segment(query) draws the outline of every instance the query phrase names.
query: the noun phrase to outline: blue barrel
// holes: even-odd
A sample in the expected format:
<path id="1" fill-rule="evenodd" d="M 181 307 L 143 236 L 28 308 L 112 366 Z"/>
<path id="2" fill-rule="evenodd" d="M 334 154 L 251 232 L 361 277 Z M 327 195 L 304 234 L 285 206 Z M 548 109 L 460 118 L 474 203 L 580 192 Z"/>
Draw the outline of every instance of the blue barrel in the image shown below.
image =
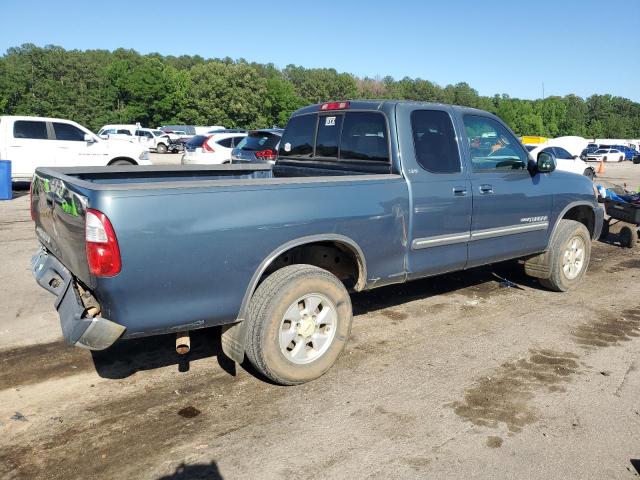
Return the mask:
<path id="1" fill-rule="evenodd" d="M 12 199 L 12 192 L 11 169 L 11 162 L 7 160 L 0 160 L 0 200 L 8 200 Z"/>

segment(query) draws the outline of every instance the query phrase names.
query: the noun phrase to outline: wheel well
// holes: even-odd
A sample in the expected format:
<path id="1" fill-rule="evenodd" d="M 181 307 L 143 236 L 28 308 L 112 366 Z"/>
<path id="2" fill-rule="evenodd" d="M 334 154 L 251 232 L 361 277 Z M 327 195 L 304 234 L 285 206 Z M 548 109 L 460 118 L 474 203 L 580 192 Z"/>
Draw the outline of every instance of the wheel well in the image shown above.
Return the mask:
<path id="1" fill-rule="evenodd" d="M 270 274 L 288 265 L 299 264 L 313 265 L 326 270 L 330 272 L 340 279 L 347 289 L 363 290 L 365 282 L 364 264 L 358 253 L 350 245 L 337 241 L 320 241 L 293 247 L 279 254 L 269 265 L 265 270 L 261 278 L 259 284 Z"/>
<path id="2" fill-rule="evenodd" d="M 113 165 L 115 162 L 120 161 L 125 161 L 130 163 L 133 165 L 137 165 L 137 162 L 134 160 L 128 157 L 116 157 L 109 162 L 108 165 L 109 166 Z"/>
<path id="3" fill-rule="evenodd" d="M 578 205 L 570 209 L 564 214 L 563 219 L 574 220 L 584 224 L 588 230 L 591 236 L 593 236 L 595 225 L 595 215 L 592 208 L 586 205 Z"/>

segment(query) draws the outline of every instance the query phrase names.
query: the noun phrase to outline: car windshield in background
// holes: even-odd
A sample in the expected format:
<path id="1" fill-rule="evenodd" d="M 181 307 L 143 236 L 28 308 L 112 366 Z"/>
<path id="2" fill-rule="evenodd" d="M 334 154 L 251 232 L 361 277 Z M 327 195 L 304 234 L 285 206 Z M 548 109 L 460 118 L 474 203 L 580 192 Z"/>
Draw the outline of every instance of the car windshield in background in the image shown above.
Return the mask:
<path id="1" fill-rule="evenodd" d="M 192 137 L 185 145 L 187 149 L 194 149 L 200 147 L 201 147 L 204 142 L 208 137 L 203 135 L 197 135 L 193 137 Z"/>
<path id="2" fill-rule="evenodd" d="M 165 135 L 165 132 L 164 132 L 160 130 L 154 130 L 152 131 L 155 136 L 160 136 Z"/>
<path id="3" fill-rule="evenodd" d="M 243 138 L 237 146 L 237 148 L 248 151 L 258 151 L 268 149 L 274 149 L 280 140 L 280 136 L 267 132 L 251 132 L 248 136 Z"/>
<path id="4" fill-rule="evenodd" d="M 608 150 L 601 149 L 594 152 L 597 154 L 602 154 L 609 153 Z"/>
<path id="5" fill-rule="evenodd" d="M 525 147 L 529 152 L 533 150 L 538 147 L 535 145 L 525 145 Z"/>

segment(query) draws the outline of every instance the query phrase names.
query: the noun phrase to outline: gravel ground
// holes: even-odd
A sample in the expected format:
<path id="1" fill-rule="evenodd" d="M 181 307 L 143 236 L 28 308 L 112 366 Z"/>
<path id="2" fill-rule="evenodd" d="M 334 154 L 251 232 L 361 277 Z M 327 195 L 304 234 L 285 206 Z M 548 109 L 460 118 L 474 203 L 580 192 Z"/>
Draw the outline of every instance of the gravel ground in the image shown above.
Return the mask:
<path id="1" fill-rule="evenodd" d="M 617 245 L 615 231 L 608 242 L 595 242 L 588 276 L 579 288 L 565 295 L 545 291 L 511 262 L 354 295 L 353 337 L 337 365 L 321 379 L 299 387 L 278 387 L 256 378 L 248 368 L 235 367 L 221 356 L 218 329 L 195 331 L 189 361 L 181 360 L 173 353 L 174 336 L 126 341 L 105 352 L 95 353 L 63 345 L 52 296 L 34 284 L 27 264 L 37 245 L 28 211 L 28 191 L 17 191 L 15 200 L 0 202 L 0 265 L 7 281 L 0 294 L 0 478 L 102 479 L 273 478 L 635 478 L 640 467 L 640 248 L 626 250 Z M 640 165 L 610 164 L 599 182 L 640 186 Z M 180 155 L 153 155 L 156 163 L 179 162 Z M 497 276 L 511 280 L 517 287 L 503 287 Z"/>

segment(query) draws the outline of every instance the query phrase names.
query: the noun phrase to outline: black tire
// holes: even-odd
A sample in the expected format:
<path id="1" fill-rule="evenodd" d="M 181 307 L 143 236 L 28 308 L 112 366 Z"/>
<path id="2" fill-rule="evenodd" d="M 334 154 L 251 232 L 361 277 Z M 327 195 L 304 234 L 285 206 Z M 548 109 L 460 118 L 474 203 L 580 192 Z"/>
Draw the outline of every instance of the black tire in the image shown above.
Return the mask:
<path id="1" fill-rule="evenodd" d="M 167 153 L 167 146 L 163 143 L 158 143 L 156 147 L 156 152 L 159 154 L 163 154 Z"/>
<path id="2" fill-rule="evenodd" d="M 640 164 L 640 156 L 637 156 L 633 158 L 633 164 Z"/>
<path id="3" fill-rule="evenodd" d="M 621 246 L 628 248 L 633 248 L 638 241 L 638 232 L 636 226 L 628 226 L 626 225 L 621 228 L 619 234 Z"/>
<path id="4" fill-rule="evenodd" d="M 131 166 L 136 164 L 131 160 L 123 159 L 117 159 L 119 160 L 115 160 L 110 163 L 109 162 L 109 166 Z"/>
<path id="5" fill-rule="evenodd" d="M 607 240 L 607 239 L 609 235 L 610 228 L 610 224 L 608 219 L 604 219 L 599 239 L 603 241 Z"/>
<path id="6" fill-rule="evenodd" d="M 587 168 L 583 173 L 583 175 L 590 179 L 592 181 L 593 181 L 595 177 L 595 173 L 593 169 L 589 168 Z"/>
<path id="7" fill-rule="evenodd" d="M 253 295 L 248 308 L 245 350 L 247 358 L 260 373 L 274 382 L 283 385 L 291 385 L 300 384 L 320 377 L 334 364 L 344 349 L 350 334 L 352 319 L 352 309 L 349 294 L 339 279 L 326 270 L 310 265 L 299 264 L 287 266 L 275 272 L 265 279 Z M 327 298 L 335 306 L 337 319 L 333 336 L 326 350 L 317 358 L 310 362 L 302 365 L 294 363 L 286 357 L 280 347 L 280 337 L 283 319 L 288 309 L 299 299 L 312 294 L 319 294 Z"/>
<path id="8" fill-rule="evenodd" d="M 619 158 L 618 163 L 622 162 L 624 159 L 624 157 L 622 156 L 620 157 Z"/>
<path id="9" fill-rule="evenodd" d="M 551 240 L 547 257 L 549 270 L 550 274 L 549 278 L 540 278 L 539 280 L 542 285 L 547 288 L 554 291 L 563 292 L 569 290 L 581 281 L 588 267 L 590 258 L 591 246 L 591 240 L 589 232 L 583 224 L 573 220 L 561 219 L 555 231 Z M 581 239 L 584 246 L 584 258 L 580 269 L 575 277 L 568 277 L 563 268 L 563 261 L 565 253 L 575 238 Z"/>

